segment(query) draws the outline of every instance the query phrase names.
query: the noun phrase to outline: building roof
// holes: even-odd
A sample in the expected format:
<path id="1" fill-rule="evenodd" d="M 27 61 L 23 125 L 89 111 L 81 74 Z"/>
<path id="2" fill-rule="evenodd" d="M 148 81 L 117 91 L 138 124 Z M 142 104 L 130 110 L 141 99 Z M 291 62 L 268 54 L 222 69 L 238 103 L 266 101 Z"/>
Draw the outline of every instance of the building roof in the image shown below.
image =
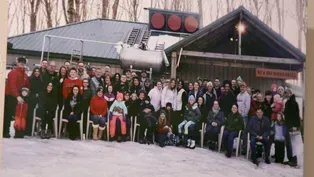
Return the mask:
<path id="1" fill-rule="evenodd" d="M 148 24 L 144 23 L 133 22 L 112 20 L 106 19 L 95 19 L 91 20 L 70 24 L 63 26 L 48 29 L 25 34 L 14 36 L 8 38 L 8 42 L 13 44 L 12 50 L 19 51 L 38 52 L 38 53 L 42 51 L 43 40 L 45 35 L 63 36 L 65 37 L 99 41 L 106 42 L 116 43 L 121 42 L 126 43 L 133 28 L 140 28 L 144 35 L 144 31 L 148 29 Z M 119 55 L 117 52 L 114 44 L 102 44 L 90 42 L 84 42 L 83 49 L 83 56 L 87 57 L 103 59 L 119 59 Z M 81 42 L 77 41 L 55 38 L 51 38 L 50 43 L 50 53 L 60 54 L 71 55 L 73 50 L 81 50 Z M 48 52 L 48 42 L 46 39 L 45 51 Z M 139 41 L 135 42 L 139 44 Z"/>
<path id="2" fill-rule="evenodd" d="M 231 28 L 230 21 L 236 19 L 241 19 L 239 18 L 245 19 L 254 26 L 258 30 L 250 33 L 260 33 L 268 38 L 266 39 L 276 44 L 276 49 L 281 48 L 279 49 L 292 56 L 296 59 L 303 62 L 305 61 L 305 54 L 303 53 L 293 45 L 289 42 L 282 36 L 273 30 L 263 22 L 257 17 L 247 10 L 244 6 L 240 6 L 240 7 L 222 17 L 205 27 L 201 29 L 196 32 L 164 50 L 167 55 L 170 55 L 173 51 L 177 51 L 181 48 L 187 47 L 194 42 L 202 39 L 205 35 L 209 36 L 214 30 L 217 31 L 217 35 L 221 35 L 222 31 L 229 31 L 221 28 Z M 217 42 L 213 38 L 209 38 L 210 41 Z M 259 40 L 267 40 L 263 38 Z"/>

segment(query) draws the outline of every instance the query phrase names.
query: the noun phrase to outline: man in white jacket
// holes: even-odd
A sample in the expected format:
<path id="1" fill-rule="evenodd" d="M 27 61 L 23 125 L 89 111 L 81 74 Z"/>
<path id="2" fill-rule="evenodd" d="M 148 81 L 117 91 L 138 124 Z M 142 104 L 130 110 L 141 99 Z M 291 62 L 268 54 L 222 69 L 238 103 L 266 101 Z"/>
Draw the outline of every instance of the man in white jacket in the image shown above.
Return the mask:
<path id="1" fill-rule="evenodd" d="M 250 109 L 251 99 L 250 95 L 246 92 L 247 86 L 245 82 L 242 82 L 240 85 L 240 92 L 237 96 L 237 98 L 238 110 L 242 117 L 243 117 L 243 122 L 244 120 L 245 127 L 247 126 L 248 122 L 248 114 Z M 242 149 L 242 153 L 244 156 L 246 152 L 247 142 L 247 129 L 245 128 L 244 132 L 243 133 L 243 142 Z"/>
<path id="2" fill-rule="evenodd" d="M 148 92 L 148 96 L 149 96 L 151 100 L 151 104 L 152 104 L 155 110 L 156 113 L 160 108 L 161 104 L 162 87 L 162 85 L 161 81 L 157 81 L 154 88 L 150 90 L 149 94 Z"/>
<path id="3" fill-rule="evenodd" d="M 251 99 L 250 95 L 247 93 L 246 88 L 247 88 L 246 83 L 242 82 L 240 86 L 240 92 L 237 96 L 237 98 L 238 110 L 241 115 L 243 118 L 245 125 L 247 125 L 248 121 L 248 114 L 250 109 Z"/>

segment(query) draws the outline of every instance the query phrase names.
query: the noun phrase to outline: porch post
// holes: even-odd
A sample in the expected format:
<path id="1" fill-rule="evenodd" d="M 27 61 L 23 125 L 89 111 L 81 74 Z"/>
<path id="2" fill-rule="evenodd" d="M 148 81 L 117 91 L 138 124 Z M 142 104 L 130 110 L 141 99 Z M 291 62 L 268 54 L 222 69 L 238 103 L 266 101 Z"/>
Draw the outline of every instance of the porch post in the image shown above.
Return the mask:
<path id="1" fill-rule="evenodd" d="M 305 100 L 305 104 L 304 127 L 304 177 L 311 177 L 314 175 L 313 162 L 314 155 L 313 151 L 314 147 L 314 140 L 312 136 L 314 132 L 313 128 L 314 122 L 313 116 L 314 112 L 314 109 L 312 109 L 314 102 L 314 95 L 311 89 L 313 89 L 314 85 L 312 77 L 314 76 L 314 60 L 312 59 L 314 56 L 314 46 L 313 48 L 314 42 L 314 2 L 309 0 L 308 1 L 307 13 L 308 21 L 307 19 L 308 24 L 307 29 L 306 57 L 305 70 L 305 97 L 304 95 Z"/>
<path id="2" fill-rule="evenodd" d="M 7 52 L 7 34 L 8 36 L 7 27 L 7 23 L 8 5 L 8 1 L 0 1 L 0 5 L 1 9 L 0 14 L 0 26 L 3 26 L 0 33 L 0 42 L 1 40 L 0 47 L 0 86 L 1 84 L 0 91 L 0 159 L 2 159 L 2 145 L 3 127 L 4 107 L 4 99 L 5 89 L 4 84 L 5 86 L 6 70 L 6 62 L 7 56 L 6 58 Z M 1 161 L 0 163 L 1 165 Z"/>
<path id="3" fill-rule="evenodd" d="M 176 80 L 176 72 L 177 58 L 177 53 L 176 52 L 172 52 L 171 59 L 171 78 L 175 78 Z"/>

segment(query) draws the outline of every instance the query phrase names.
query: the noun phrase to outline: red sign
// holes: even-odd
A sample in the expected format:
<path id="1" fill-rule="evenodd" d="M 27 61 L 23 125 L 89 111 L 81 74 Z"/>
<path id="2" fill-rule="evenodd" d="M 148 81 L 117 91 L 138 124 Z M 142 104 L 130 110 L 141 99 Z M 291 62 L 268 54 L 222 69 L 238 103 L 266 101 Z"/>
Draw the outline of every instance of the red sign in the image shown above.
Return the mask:
<path id="1" fill-rule="evenodd" d="M 298 72 L 294 71 L 284 70 L 274 69 L 256 68 L 256 77 L 268 78 L 279 79 L 292 79 L 297 80 L 298 78 Z"/>

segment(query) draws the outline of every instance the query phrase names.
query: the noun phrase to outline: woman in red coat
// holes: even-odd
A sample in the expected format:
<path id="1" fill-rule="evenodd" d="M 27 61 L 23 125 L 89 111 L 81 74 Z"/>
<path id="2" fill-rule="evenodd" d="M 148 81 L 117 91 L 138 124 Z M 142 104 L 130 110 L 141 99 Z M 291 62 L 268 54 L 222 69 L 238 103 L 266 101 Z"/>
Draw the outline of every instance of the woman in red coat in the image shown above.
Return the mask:
<path id="1" fill-rule="evenodd" d="M 96 96 L 93 97 L 90 102 L 90 108 L 91 116 L 90 118 L 93 122 L 93 139 L 96 140 L 101 139 L 103 132 L 105 128 L 106 122 L 106 117 L 108 109 L 107 101 L 105 100 L 103 92 L 103 88 L 99 88 L 98 87 Z"/>

